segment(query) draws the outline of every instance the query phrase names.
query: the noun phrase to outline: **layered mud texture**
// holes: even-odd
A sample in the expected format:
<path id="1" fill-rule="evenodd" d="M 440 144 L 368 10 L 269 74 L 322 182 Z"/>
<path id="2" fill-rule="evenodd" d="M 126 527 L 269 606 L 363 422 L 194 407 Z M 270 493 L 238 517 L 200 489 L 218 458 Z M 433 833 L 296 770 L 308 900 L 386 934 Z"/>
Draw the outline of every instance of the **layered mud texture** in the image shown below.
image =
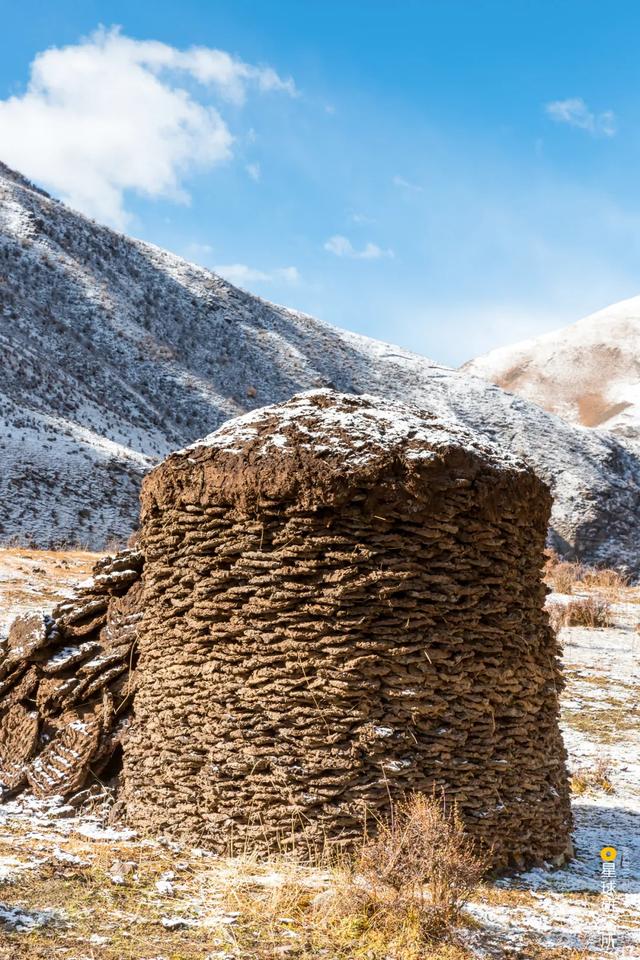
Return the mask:
<path id="1" fill-rule="evenodd" d="M 50 615 L 25 615 L 14 621 L 7 640 L 0 645 L 0 787 L 3 799 L 28 788 L 39 798 L 60 796 L 77 799 L 83 789 L 110 778 L 120 768 L 122 745 L 129 726 L 135 686 L 135 637 L 140 605 L 142 555 L 136 551 L 126 551 L 115 557 L 106 557 L 95 566 L 92 578 L 80 589 L 73 600 L 59 604 Z"/>
<path id="2" fill-rule="evenodd" d="M 296 845 L 298 850 L 353 841 L 407 791 L 444 791 L 458 806 L 471 833 L 492 849 L 495 869 L 563 859 L 567 855 L 571 822 L 564 749 L 558 725 L 558 693 L 562 685 L 556 640 L 543 609 L 542 561 L 551 500 L 546 486 L 518 461 L 439 418 L 369 397 L 345 396 L 321 389 L 238 418 L 190 449 L 172 455 L 146 478 L 142 493 L 141 548 L 145 558 L 143 618 L 140 622 L 135 714 L 124 752 L 124 797 L 129 821 L 142 828 L 195 840 L 220 850 Z"/>

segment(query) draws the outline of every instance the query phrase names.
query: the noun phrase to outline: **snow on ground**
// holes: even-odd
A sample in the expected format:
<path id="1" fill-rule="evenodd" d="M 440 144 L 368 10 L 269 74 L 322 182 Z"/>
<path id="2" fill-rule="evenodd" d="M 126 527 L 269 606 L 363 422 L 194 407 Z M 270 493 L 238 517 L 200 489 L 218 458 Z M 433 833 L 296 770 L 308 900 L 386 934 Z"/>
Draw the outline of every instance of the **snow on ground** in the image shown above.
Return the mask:
<path id="1" fill-rule="evenodd" d="M 280 929 L 263 935 L 280 937 L 272 955 L 240 945 L 240 931 L 256 919 L 243 916 L 244 902 L 233 900 L 241 882 L 277 894 L 292 879 L 280 865 L 237 862 L 178 844 L 139 836 L 106 819 L 102 809 L 79 816 L 61 800 L 44 803 L 24 798 L 0 805 L 0 960 L 43 960 L 55 956 L 67 960 L 113 960 L 164 957 L 245 959 L 281 955 L 295 956 L 296 933 L 284 913 Z M 624 590 L 624 602 L 613 604 L 614 626 L 608 629 L 564 628 L 561 634 L 567 684 L 562 696 L 562 723 L 572 773 L 591 772 L 597 765 L 606 770 L 614 792 L 594 784 L 573 798 L 575 859 L 562 869 L 539 869 L 484 885 L 468 908 L 469 924 L 462 933 L 472 957 L 494 960 L 582 960 L 586 958 L 640 958 L 640 632 L 640 588 Z M 15 600 L 14 610 L 25 609 L 30 601 L 41 607 L 47 598 L 37 594 L 46 578 L 30 582 L 36 555 L 20 551 L 0 561 L 0 590 Z M 609 844 L 619 849 L 613 910 L 606 914 L 602 894 L 600 848 Z M 58 569 L 50 559 L 55 587 L 67 590 L 73 577 L 85 577 L 92 557 L 85 554 L 76 567 Z M 299 881 L 315 892 L 327 889 L 330 875 L 308 868 Z M 15 586 L 26 582 L 32 592 L 16 598 Z M 615 937 L 615 946 L 603 946 L 603 937 Z M 551 602 L 566 602 L 566 597 L 551 595 Z"/>
<path id="2" fill-rule="evenodd" d="M 23 549 L 0 548 L 0 640 L 5 636 L 12 621 L 17 615 L 38 609 L 49 610 L 62 599 L 72 596 L 79 583 L 87 577 L 99 555 L 83 551 L 58 552 Z"/>
<path id="3" fill-rule="evenodd" d="M 598 762 L 608 768 L 614 792 L 609 794 L 597 787 L 573 798 L 575 860 L 559 870 L 534 869 L 517 877 L 497 882 L 497 888 L 505 893 L 507 903 L 475 902 L 470 909 L 473 916 L 492 931 L 490 938 L 522 948 L 533 942 L 550 947 L 564 947 L 587 951 L 586 955 L 640 958 L 640 635 L 636 629 L 640 621 L 640 591 L 625 591 L 627 602 L 613 604 L 614 627 L 609 629 L 565 628 L 561 631 L 567 685 L 562 697 L 562 724 L 571 772 L 593 770 Z M 619 851 L 616 867 L 616 894 L 610 914 L 603 909 L 601 847 L 613 846 Z M 615 937 L 615 948 L 609 952 L 601 947 L 603 935 Z M 510 896 L 525 895 L 525 903 L 513 906 L 508 903 Z M 550 602 L 566 602 L 566 597 L 551 595 Z"/>

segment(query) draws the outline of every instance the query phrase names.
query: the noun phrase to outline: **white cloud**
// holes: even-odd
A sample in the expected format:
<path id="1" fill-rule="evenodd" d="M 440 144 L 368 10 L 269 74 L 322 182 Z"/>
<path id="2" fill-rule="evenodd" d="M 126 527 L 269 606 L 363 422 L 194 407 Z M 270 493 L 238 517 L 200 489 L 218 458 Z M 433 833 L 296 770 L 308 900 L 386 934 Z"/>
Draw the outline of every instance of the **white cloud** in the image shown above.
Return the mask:
<path id="1" fill-rule="evenodd" d="M 324 245 L 324 249 L 340 257 L 345 257 L 353 259 L 379 259 L 385 257 L 393 258 L 394 254 L 391 249 L 384 250 L 374 243 L 369 242 L 360 250 L 354 248 L 351 242 L 347 237 L 340 235 L 334 235 L 327 240 Z"/>
<path id="2" fill-rule="evenodd" d="M 250 178 L 257 182 L 261 179 L 261 168 L 259 163 L 256 162 L 252 163 L 248 163 L 245 168 Z"/>
<path id="3" fill-rule="evenodd" d="M 128 219 L 124 204 L 125 191 L 131 190 L 151 196 L 189 202 L 181 180 L 192 170 L 209 168 L 230 158 L 234 138 L 217 109 L 194 98 L 192 86 L 193 79 L 203 86 L 203 91 L 235 104 L 243 104 L 249 89 L 296 94 L 292 79 L 281 79 L 271 67 L 249 65 L 223 51 L 200 47 L 182 51 L 160 42 L 131 40 L 116 29 L 100 29 L 79 44 L 46 50 L 35 57 L 26 93 L 0 101 L 0 139 L 3 160 L 52 190 L 76 208 L 122 228 Z"/>
<path id="4" fill-rule="evenodd" d="M 280 279 L 292 285 L 298 283 L 300 279 L 300 274 L 296 267 L 290 265 L 289 267 L 281 268 L 276 271 L 276 278 Z"/>
<path id="5" fill-rule="evenodd" d="M 241 263 L 224 265 L 215 265 L 212 269 L 220 276 L 234 284 L 245 287 L 254 283 L 282 283 L 294 286 L 300 279 L 299 271 L 293 266 L 277 268 L 269 272 L 256 269 Z"/>
<path id="6" fill-rule="evenodd" d="M 180 51 L 156 42 L 147 42 L 146 46 L 159 49 L 159 61 L 161 65 L 171 67 L 188 72 L 203 84 L 211 84 L 218 88 L 221 95 L 229 101 L 239 104 L 245 102 L 247 86 L 253 83 L 263 92 L 285 92 L 292 96 L 298 95 L 292 78 L 283 79 L 270 67 L 256 67 L 240 61 L 224 51 L 201 47 L 193 47 L 186 51 Z"/>
<path id="7" fill-rule="evenodd" d="M 350 216 L 350 221 L 359 225 L 375 223 L 375 219 L 365 214 L 357 212 L 353 212 Z"/>
<path id="8" fill-rule="evenodd" d="M 595 136 L 613 137 L 617 131 L 616 115 L 610 110 L 597 113 L 591 110 L 582 98 L 576 97 L 551 102 L 545 105 L 545 111 L 555 122 L 567 124 L 586 131 Z"/>
<path id="9" fill-rule="evenodd" d="M 184 253 L 187 258 L 196 262 L 203 262 L 208 260 L 215 250 L 211 245 L 204 243 L 192 242 L 187 245 Z"/>
<path id="10" fill-rule="evenodd" d="M 404 178 L 398 175 L 393 177 L 392 181 L 394 185 L 403 189 L 415 192 L 423 192 L 423 187 Z"/>

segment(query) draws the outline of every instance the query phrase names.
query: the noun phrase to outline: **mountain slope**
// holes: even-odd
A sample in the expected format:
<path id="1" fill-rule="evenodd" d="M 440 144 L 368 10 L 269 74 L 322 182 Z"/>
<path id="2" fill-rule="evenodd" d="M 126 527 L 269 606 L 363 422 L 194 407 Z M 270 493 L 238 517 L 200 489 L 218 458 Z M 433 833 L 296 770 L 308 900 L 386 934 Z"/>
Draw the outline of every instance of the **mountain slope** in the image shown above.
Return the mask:
<path id="1" fill-rule="evenodd" d="M 4 167 L 0 171 L 0 342 L 2 349 L 0 392 L 0 539 L 48 545 L 69 541 L 100 549 L 110 537 L 124 538 L 135 525 L 140 477 L 149 466 L 172 449 L 206 435 L 230 416 L 313 387 L 334 386 L 341 391 L 377 393 L 412 402 L 484 433 L 522 455 L 551 484 L 555 497 L 552 537 L 558 547 L 593 562 L 626 563 L 640 573 L 636 547 L 640 533 L 639 456 L 610 434 L 581 430 L 480 379 L 465 376 L 402 349 L 334 328 L 306 315 L 271 304 L 238 289 L 208 271 L 150 245 L 123 237 L 68 209 Z"/>
<path id="2" fill-rule="evenodd" d="M 575 424 L 609 429 L 619 435 L 640 440 L 640 296 L 622 301 L 589 316 L 570 326 L 533 339 L 495 350 L 464 365 L 461 371 L 481 377 L 529 400 Z"/>

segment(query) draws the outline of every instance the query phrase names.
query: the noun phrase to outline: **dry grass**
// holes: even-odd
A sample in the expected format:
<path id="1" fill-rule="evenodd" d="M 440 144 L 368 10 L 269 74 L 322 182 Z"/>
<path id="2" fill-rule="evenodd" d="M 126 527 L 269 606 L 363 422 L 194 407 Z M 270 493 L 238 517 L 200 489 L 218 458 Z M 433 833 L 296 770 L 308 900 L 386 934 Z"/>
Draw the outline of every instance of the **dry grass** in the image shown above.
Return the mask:
<path id="1" fill-rule="evenodd" d="M 581 582 L 581 578 L 583 570 L 581 564 L 560 560 L 556 555 L 552 555 L 547 560 L 544 570 L 544 578 L 553 591 L 562 594 L 572 594 L 577 584 Z"/>
<path id="2" fill-rule="evenodd" d="M 211 942 L 211 931 L 200 929 L 166 929 L 162 924 L 162 915 L 173 913 L 173 905 L 157 896 L 155 882 L 174 864 L 174 859 L 167 851 L 116 843 L 100 844 L 77 841 L 64 846 L 64 853 L 79 857 L 81 863 L 58 861 L 54 859 L 18 874 L 12 883 L 3 888 L 3 905 L 30 911 L 53 909 L 60 919 L 29 932 L 16 932 L 0 929 L 0 958 L 8 960 L 42 960 L 98 957 L 102 960 L 135 960 L 154 956 L 179 957 L 183 960 L 201 960 Z M 121 885 L 111 880 L 112 868 L 117 861 L 133 864 Z M 98 937 L 99 951 L 91 942 L 91 937 Z"/>
<path id="3" fill-rule="evenodd" d="M 583 795 L 590 792 L 601 791 L 610 795 L 616 792 L 612 782 L 612 771 L 610 763 L 604 758 L 599 758 L 590 767 L 580 767 L 572 771 L 570 779 L 571 789 L 574 795 Z"/>
<path id="4" fill-rule="evenodd" d="M 223 907 L 238 919 L 227 931 L 241 957 L 272 958 L 283 952 L 308 960 L 323 957 L 339 960 L 469 960 L 472 955 L 455 939 L 464 906 L 487 866 L 465 834 L 456 809 L 445 807 L 440 800 L 417 795 L 393 807 L 389 819 L 377 824 L 376 836 L 365 841 L 357 854 L 348 858 L 325 852 L 314 865 L 302 864 L 290 856 L 263 863 L 245 856 L 231 861 L 218 861 L 211 872 L 209 886 L 210 892 L 224 890 Z"/>
<path id="5" fill-rule="evenodd" d="M 481 903 L 493 906 L 534 908 L 536 901 L 530 890 L 512 884 L 506 885 L 495 884 L 486 882 L 480 885 L 474 899 Z"/>
<path id="6" fill-rule="evenodd" d="M 488 861 L 466 835 L 456 808 L 447 806 L 441 798 L 415 795 L 405 802 L 394 806 L 389 820 L 378 825 L 376 836 L 366 842 L 353 862 L 334 871 L 333 889 L 322 905 L 320 928 L 327 935 L 330 946 L 336 941 L 357 956 L 384 947 L 381 957 L 422 957 L 427 945 L 448 940 L 460 922 L 463 909 L 488 867 Z"/>
<path id="7" fill-rule="evenodd" d="M 636 706 L 630 706 L 627 702 L 610 699 L 595 708 L 583 704 L 579 709 L 562 711 L 562 721 L 577 732 L 597 743 L 602 744 L 614 745 L 624 738 L 626 731 L 636 732 L 640 719 L 640 709 Z"/>
<path id="8" fill-rule="evenodd" d="M 553 550 L 547 550 L 546 554 L 547 558 L 544 570 L 544 578 L 553 591 L 562 594 L 571 595 L 578 590 L 596 590 L 602 593 L 606 599 L 612 602 L 618 602 L 629 588 L 629 578 L 616 569 L 591 567 L 581 563 L 562 560 Z"/>
<path id="9" fill-rule="evenodd" d="M 0 627 L 5 626 L 20 612 L 42 608 L 51 608 L 81 581 L 87 578 L 100 555 L 84 551 L 50 551 L 19 548 L 0 548 Z"/>
<path id="10" fill-rule="evenodd" d="M 614 596 L 619 596 L 623 591 L 629 587 L 629 578 L 624 574 L 617 570 L 606 568 L 585 568 L 583 572 L 581 581 L 584 586 L 588 588 L 597 588 L 608 592 Z"/>
<path id="11" fill-rule="evenodd" d="M 555 630 L 569 626 L 580 626 L 590 628 L 604 628 L 612 626 L 611 604 L 606 600 L 598 597 L 590 596 L 577 598 L 565 604 L 554 603 L 549 607 L 549 617 L 551 625 Z"/>
<path id="12" fill-rule="evenodd" d="M 0 830 L 0 860 L 12 857 L 29 863 L 29 868 L 16 873 L 3 888 L 2 905 L 33 911 L 51 907 L 60 918 L 32 932 L 14 932 L 0 924 L 0 960 L 36 960 L 93 958 L 103 960 L 139 960 L 159 957 L 174 960 L 232 957 L 236 960 L 274 960 L 278 955 L 307 960 L 472 960 L 473 954 L 455 937 L 464 904 L 485 867 L 464 834 L 457 812 L 432 798 L 416 797 L 394 808 L 391 816 L 349 861 L 325 853 L 320 863 L 304 864 L 290 855 L 263 861 L 247 855 L 234 858 L 209 857 L 187 849 L 174 850 L 149 840 L 99 840 L 38 829 L 35 857 L 32 826 L 10 819 Z M 163 926 L 163 917 L 184 918 L 182 927 Z M 156 884 L 171 875 L 171 891 L 161 893 Z M 55 856 L 60 847 L 66 860 Z"/>

